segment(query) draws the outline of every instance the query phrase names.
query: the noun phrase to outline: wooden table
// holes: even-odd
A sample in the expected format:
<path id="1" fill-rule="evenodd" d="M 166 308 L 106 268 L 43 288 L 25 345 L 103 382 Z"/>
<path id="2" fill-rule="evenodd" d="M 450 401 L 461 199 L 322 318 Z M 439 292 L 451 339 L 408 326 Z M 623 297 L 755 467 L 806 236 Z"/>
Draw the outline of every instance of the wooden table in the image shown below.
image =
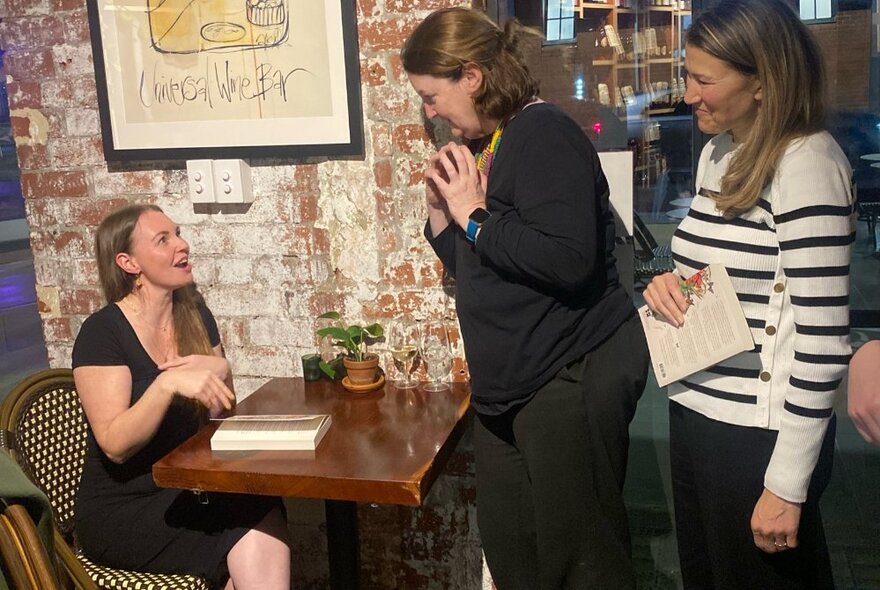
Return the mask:
<path id="1" fill-rule="evenodd" d="M 469 404 L 467 384 L 455 383 L 450 391 L 426 392 L 422 388 L 401 390 L 389 384 L 382 389 L 364 394 L 349 393 L 337 383 L 324 380 L 306 383 L 300 378 L 278 378 L 268 382 L 239 404 L 236 414 L 332 414 L 333 424 L 315 452 L 289 451 L 211 452 L 209 442 L 217 424 L 210 424 L 153 466 L 153 477 L 160 487 L 324 499 L 327 522 L 331 588 L 357 589 L 359 549 L 357 525 L 357 502 L 420 506 L 460 437 Z"/>

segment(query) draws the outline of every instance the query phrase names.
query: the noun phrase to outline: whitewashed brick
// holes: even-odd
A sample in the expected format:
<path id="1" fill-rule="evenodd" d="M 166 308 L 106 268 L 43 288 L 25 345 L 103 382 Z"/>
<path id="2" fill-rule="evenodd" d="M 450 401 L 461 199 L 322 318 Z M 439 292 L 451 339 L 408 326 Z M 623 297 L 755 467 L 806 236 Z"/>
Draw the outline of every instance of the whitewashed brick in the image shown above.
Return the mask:
<path id="1" fill-rule="evenodd" d="M 67 368 L 71 367 L 72 348 L 72 342 L 70 343 L 47 343 L 49 366 L 53 368 Z"/>
<path id="2" fill-rule="evenodd" d="M 223 285 L 215 285 L 202 291 L 214 315 L 243 316 L 251 316 L 258 317 L 278 313 L 282 308 L 283 298 L 281 293 L 261 285 L 256 284 L 246 287 Z"/>
<path id="3" fill-rule="evenodd" d="M 96 109 L 67 109 L 66 114 L 66 128 L 68 136 L 75 137 L 89 137 L 97 135 L 101 133 L 98 112 Z"/>
<path id="4" fill-rule="evenodd" d="M 53 57 L 56 62 L 58 71 L 63 72 L 65 76 L 72 76 L 93 75 L 92 54 L 90 45 L 81 45 L 77 46 L 69 45 L 61 45 L 52 48 Z"/>
<path id="5" fill-rule="evenodd" d="M 258 346 L 292 346 L 303 345 L 303 334 L 308 332 L 309 328 L 303 321 L 295 321 L 286 317 L 276 316 L 274 317 L 267 317 L 253 318 L 248 324 L 248 332 L 251 343 Z"/>
<path id="6" fill-rule="evenodd" d="M 255 274 L 253 270 L 259 259 L 249 258 L 229 258 L 225 257 L 217 262 L 216 271 L 216 283 L 228 285 L 245 285 L 253 283 L 255 278 Z M 258 281 L 265 283 L 267 281 Z"/>
<path id="7" fill-rule="evenodd" d="M 219 225 L 205 224 L 200 224 L 187 229 L 184 236 L 189 244 L 191 252 L 200 256 L 213 256 L 228 255 L 232 250 L 232 239 L 227 232 L 225 227 Z"/>
<path id="8" fill-rule="evenodd" d="M 259 376 L 265 377 L 286 376 L 292 376 L 298 373 L 297 367 L 301 364 L 299 356 L 293 348 L 275 346 L 270 349 L 250 347 L 246 348 L 231 348 L 226 351 L 236 375 L 255 377 Z"/>

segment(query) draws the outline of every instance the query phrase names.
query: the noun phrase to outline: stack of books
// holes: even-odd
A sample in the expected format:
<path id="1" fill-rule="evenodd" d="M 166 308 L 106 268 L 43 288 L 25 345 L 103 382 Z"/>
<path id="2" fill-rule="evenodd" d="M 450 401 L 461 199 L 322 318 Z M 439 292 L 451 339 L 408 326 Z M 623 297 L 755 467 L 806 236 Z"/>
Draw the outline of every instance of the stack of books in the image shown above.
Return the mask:
<path id="1" fill-rule="evenodd" d="M 265 415 L 235 416 L 223 419 L 221 424 L 211 438 L 211 451 L 293 450 L 315 450 L 318 446 L 332 423 L 331 416 L 324 414 L 310 415 Z"/>

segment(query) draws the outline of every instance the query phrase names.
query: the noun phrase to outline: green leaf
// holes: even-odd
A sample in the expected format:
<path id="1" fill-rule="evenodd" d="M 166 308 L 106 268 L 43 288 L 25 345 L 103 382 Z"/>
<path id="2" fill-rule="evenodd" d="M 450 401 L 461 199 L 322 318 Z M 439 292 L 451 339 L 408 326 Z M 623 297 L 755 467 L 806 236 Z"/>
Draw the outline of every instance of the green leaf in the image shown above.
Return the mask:
<path id="1" fill-rule="evenodd" d="M 384 331 L 381 325 L 374 323 L 364 328 L 364 331 L 368 334 L 373 338 L 380 338 L 384 335 Z"/>
<path id="2" fill-rule="evenodd" d="M 337 340 L 347 340 L 350 336 L 348 331 L 338 327 L 326 327 L 318 330 L 317 334 L 322 337 L 329 336 Z"/>
<path id="3" fill-rule="evenodd" d="M 326 319 L 339 320 L 342 316 L 336 311 L 329 311 L 318 316 L 318 319 Z"/>
<path id="4" fill-rule="evenodd" d="M 335 379 L 336 375 L 336 371 L 334 367 L 330 364 L 322 360 L 319 363 L 319 368 L 331 379 Z"/>
<path id="5" fill-rule="evenodd" d="M 322 361 L 324 360 L 319 361 L 319 367 L 329 378 L 334 380 L 342 378 L 345 374 L 345 369 L 343 363 L 343 355 L 340 353 L 328 362 Z"/>

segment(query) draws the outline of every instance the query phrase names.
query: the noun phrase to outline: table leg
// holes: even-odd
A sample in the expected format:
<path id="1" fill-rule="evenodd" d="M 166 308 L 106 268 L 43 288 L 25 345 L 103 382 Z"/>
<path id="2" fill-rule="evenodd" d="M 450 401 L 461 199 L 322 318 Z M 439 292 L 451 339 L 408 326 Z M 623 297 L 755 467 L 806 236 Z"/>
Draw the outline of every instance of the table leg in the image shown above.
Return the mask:
<path id="1" fill-rule="evenodd" d="M 359 545 L 357 507 L 356 502 L 347 501 L 325 500 L 325 511 L 327 527 L 328 549 L 330 576 L 330 588 L 336 590 L 357 590 L 359 586 Z"/>

